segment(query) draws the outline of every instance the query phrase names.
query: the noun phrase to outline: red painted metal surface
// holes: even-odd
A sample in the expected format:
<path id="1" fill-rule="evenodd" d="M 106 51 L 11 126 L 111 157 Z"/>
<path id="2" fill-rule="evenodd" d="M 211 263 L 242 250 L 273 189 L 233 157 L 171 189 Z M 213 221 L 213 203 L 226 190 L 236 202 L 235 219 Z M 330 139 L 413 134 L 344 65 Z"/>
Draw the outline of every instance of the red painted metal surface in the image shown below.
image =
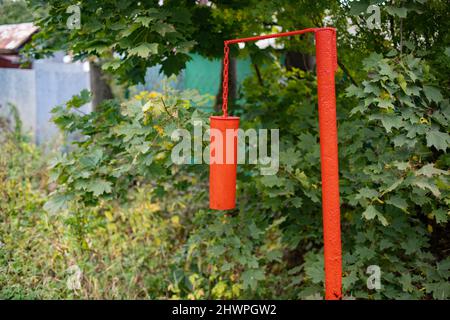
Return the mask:
<path id="1" fill-rule="evenodd" d="M 222 128 L 232 122 L 227 121 L 228 113 L 228 58 L 230 44 L 303 34 L 309 32 L 315 32 L 317 69 L 319 116 L 320 144 L 321 154 L 322 196 L 325 272 L 325 298 L 329 300 L 342 299 L 342 267 L 341 244 L 339 189 L 338 162 L 335 86 L 334 74 L 337 68 L 336 33 L 335 28 L 310 28 L 307 29 L 268 35 L 228 40 L 224 41 L 223 100 L 223 117 L 211 117 L 211 127 Z M 235 187 L 229 184 L 236 181 L 236 164 L 226 168 L 210 165 L 210 184 L 210 208 L 223 210 L 234 208 L 235 202 Z M 225 196 L 223 192 L 232 191 L 232 197 Z M 237 130 L 238 124 L 238 119 L 235 125 Z"/>
<path id="2" fill-rule="evenodd" d="M 223 73 L 222 94 L 222 106 L 223 116 L 226 117 L 228 116 L 228 111 L 227 113 L 228 105 L 228 80 L 229 60 L 229 49 L 228 44 L 224 43 L 224 50 L 223 69 Z"/>
<path id="3" fill-rule="evenodd" d="M 298 35 L 312 32 L 316 32 L 317 30 L 326 29 L 335 30 L 332 28 L 308 28 L 306 29 L 298 30 L 280 33 L 251 37 L 226 40 L 224 42 L 225 45 L 230 44 L 234 44 L 244 42 L 248 42 L 255 41 L 272 38 L 284 37 Z"/>
<path id="4" fill-rule="evenodd" d="M 334 30 L 319 30 L 315 32 L 316 44 L 316 56 L 318 89 L 319 121 L 321 160 L 322 193 L 324 247 L 325 277 L 326 299 L 341 299 L 342 295 L 341 288 L 342 269 L 341 252 L 340 212 L 339 193 L 338 158 L 338 148 L 336 116 L 335 85 L 335 81 L 334 77 L 337 65 L 336 54 L 336 34 Z"/>
<path id="5" fill-rule="evenodd" d="M 235 208 L 236 202 L 236 182 L 237 160 L 237 130 L 239 127 L 239 117 L 221 116 L 212 116 L 210 119 L 210 128 L 211 130 L 210 137 L 210 208 L 218 210 L 227 210 Z"/>

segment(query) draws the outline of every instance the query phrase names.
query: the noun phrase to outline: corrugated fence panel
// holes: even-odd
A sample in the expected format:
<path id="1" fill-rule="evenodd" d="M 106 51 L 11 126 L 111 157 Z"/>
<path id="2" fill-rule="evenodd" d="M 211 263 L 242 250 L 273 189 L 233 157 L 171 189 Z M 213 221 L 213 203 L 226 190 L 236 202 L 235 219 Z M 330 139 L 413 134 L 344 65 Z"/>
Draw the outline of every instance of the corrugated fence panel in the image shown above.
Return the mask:
<path id="1" fill-rule="evenodd" d="M 37 111 L 36 104 L 35 71 L 33 70 L 24 69 L 0 68 L 0 115 L 10 117 L 10 109 L 8 106 L 8 102 L 16 106 L 23 124 L 23 128 L 29 133 L 33 134 L 34 136 L 37 128 Z"/>

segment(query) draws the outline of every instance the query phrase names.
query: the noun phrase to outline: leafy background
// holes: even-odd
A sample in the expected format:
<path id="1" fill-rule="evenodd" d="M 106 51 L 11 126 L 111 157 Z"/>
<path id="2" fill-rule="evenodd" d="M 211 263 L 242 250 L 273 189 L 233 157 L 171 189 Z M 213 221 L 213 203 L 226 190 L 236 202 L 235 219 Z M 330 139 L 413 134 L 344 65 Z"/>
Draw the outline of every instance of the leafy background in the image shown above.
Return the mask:
<path id="1" fill-rule="evenodd" d="M 260 49 L 250 45 L 238 52 L 235 47 L 231 55 L 250 55 L 256 72 L 247 80 L 232 111 L 241 116 L 242 128 L 280 128 L 280 170 L 276 176 L 260 176 L 258 166 L 243 165 L 238 168 L 238 209 L 225 213 L 208 210 L 207 165 L 175 166 L 169 160 L 174 143 L 169 136 L 175 128 L 192 128 L 192 119 L 203 119 L 206 127 L 208 115 L 196 109 L 211 102 L 193 91 L 177 92 L 168 87 L 162 92 L 134 92 L 130 98 L 104 101 L 100 109 L 86 116 L 76 110 L 91 98 L 87 91 L 53 110 L 53 119 L 66 136 L 79 136 L 75 143 L 67 142 L 50 156 L 28 142 L 20 132 L 20 122 L 3 123 L 0 173 L 2 201 L 0 205 L 0 296 L 4 298 L 237 298 L 320 299 L 323 295 L 323 266 L 320 163 L 315 72 L 280 65 L 280 55 L 291 50 L 314 54 L 313 39 L 305 36 L 298 39 L 280 40 L 284 50 Z M 448 299 L 450 295 L 449 220 L 449 119 L 448 74 L 449 68 L 448 1 L 365 1 L 342 3 L 279 0 L 275 1 L 213 1 L 214 6 L 201 6 L 190 1 L 165 1 L 162 7 L 150 1 L 138 7 L 131 2 L 102 1 L 80 1 L 87 18 L 81 30 L 64 29 L 66 2 L 48 1 L 51 14 L 38 21 L 42 29 L 28 48 L 31 55 L 47 54 L 62 46 L 81 58 L 97 56 L 116 80 L 130 84 L 140 81 L 146 67 L 160 62 L 167 74 L 176 73 L 188 58 L 180 47 L 212 57 L 221 55 L 223 37 L 247 36 L 253 32 L 270 32 L 275 24 L 291 29 L 330 24 L 338 28 L 339 71 L 336 76 L 343 253 L 343 290 L 345 299 Z M 365 27 L 366 9 L 371 4 L 380 4 L 382 24 L 378 30 Z M 367 266 L 378 265 L 381 270 L 381 290 L 367 289 Z M 348 28 L 349 18 L 355 30 Z"/>

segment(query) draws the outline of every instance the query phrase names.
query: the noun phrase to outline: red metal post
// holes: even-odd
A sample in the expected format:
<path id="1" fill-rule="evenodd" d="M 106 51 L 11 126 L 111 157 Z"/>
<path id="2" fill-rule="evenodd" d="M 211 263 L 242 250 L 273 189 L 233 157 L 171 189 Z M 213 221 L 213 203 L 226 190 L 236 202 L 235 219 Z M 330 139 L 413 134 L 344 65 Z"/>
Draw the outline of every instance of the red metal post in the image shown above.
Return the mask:
<path id="1" fill-rule="evenodd" d="M 325 287 L 326 299 L 334 300 L 342 298 L 342 286 L 341 282 L 342 274 L 341 247 L 340 212 L 339 187 L 338 162 L 338 147 L 335 90 L 335 73 L 337 66 L 336 43 L 336 32 L 332 29 L 317 29 L 315 33 L 316 46 L 319 116 L 320 143 L 321 155 L 322 197 L 323 219 L 324 251 L 325 273 Z"/>
<path id="2" fill-rule="evenodd" d="M 339 188 L 337 130 L 335 88 L 335 72 L 337 68 L 336 35 L 335 28 L 312 28 L 268 35 L 228 40 L 224 41 L 224 80 L 223 84 L 224 94 L 223 109 L 225 120 L 227 116 L 228 70 L 228 45 L 243 42 L 255 41 L 263 39 L 274 38 L 298 35 L 314 31 L 316 42 L 316 53 L 319 109 L 319 122 L 321 157 L 322 197 L 325 271 L 325 299 L 330 300 L 342 299 L 342 269 L 341 246 L 340 213 Z"/>

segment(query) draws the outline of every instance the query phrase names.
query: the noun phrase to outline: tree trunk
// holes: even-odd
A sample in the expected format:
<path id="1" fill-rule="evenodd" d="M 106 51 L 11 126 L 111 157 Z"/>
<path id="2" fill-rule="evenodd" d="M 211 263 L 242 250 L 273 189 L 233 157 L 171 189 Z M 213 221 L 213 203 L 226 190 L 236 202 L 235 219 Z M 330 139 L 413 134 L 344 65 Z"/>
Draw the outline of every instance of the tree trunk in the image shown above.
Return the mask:
<path id="1" fill-rule="evenodd" d="M 112 90 L 107 81 L 106 77 L 103 73 L 100 66 L 94 61 L 89 61 L 90 71 L 90 84 L 92 96 L 93 96 L 92 101 L 92 107 L 94 111 L 99 111 L 98 107 L 100 103 L 104 100 L 111 99 L 113 98 Z"/>
<path id="2" fill-rule="evenodd" d="M 314 56 L 293 51 L 288 51 L 286 54 L 285 65 L 288 70 L 290 70 L 293 68 L 297 68 L 304 71 L 312 71 L 314 68 L 315 64 L 315 60 Z"/>

